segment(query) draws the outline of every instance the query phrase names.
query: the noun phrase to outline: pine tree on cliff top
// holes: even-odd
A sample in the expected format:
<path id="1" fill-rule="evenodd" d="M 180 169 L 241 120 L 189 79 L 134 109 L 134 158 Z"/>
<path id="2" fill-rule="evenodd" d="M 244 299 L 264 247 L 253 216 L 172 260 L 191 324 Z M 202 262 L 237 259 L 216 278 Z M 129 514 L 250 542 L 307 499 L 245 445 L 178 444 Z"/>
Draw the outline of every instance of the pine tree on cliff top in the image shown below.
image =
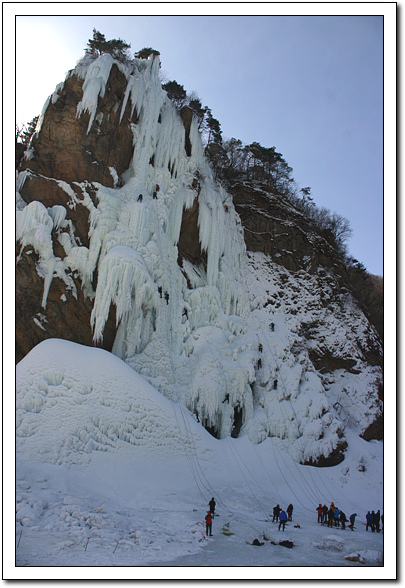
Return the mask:
<path id="1" fill-rule="evenodd" d="M 111 54 L 113 58 L 122 62 L 130 58 L 128 50 L 132 46 L 121 39 L 116 39 L 106 40 L 105 35 L 93 28 L 93 38 L 89 40 L 87 44 L 86 53 L 97 57 L 105 53 Z"/>
<path id="2" fill-rule="evenodd" d="M 146 59 L 151 55 L 159 56 L 160 52 L 150 47 L 146 47 L 135 53 L 135 57 L 137 58 Z"/>
<path id="3" fill-rule="evenodd" d="M 186 91 L 183 86 L 178 83 L 174 80 L 172 80 L 163 85 L 162 88 L 167 92 L 169 99 L 174 102 L 178 109 L 181 109 L 184 105 L 186 101 L 187 95 Z"/>

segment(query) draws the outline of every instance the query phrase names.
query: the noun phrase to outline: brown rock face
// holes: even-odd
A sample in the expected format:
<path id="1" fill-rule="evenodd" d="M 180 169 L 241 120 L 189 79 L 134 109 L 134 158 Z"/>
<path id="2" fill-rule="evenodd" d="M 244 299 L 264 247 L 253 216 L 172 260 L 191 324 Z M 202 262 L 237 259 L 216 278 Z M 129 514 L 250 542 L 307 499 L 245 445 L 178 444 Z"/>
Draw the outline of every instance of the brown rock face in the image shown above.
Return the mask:
<path id="1" fill-rule="evenodd" d="M 184 258 L 197 266 L 202 263 L 206 268 L 207 260 L 206 253 L 202 252 L 199 240 L 198 218 L 199 210 L 198 200 L 194 200 L 192 208 L 188 209 L 184 209 L 183 212 L 182 221 L 178 245 L 179 258 Z"/>
<path id="2" fill-rule="evenodd" d="M 77 296 L 65 289 L 65 284 L 58 278 L 53 278 L 48 295 L 46 309 L 41 306 L 44 282 L 36 270 L 37 254 L 32 249 L 27 247 L 16 267 L 16 362 L 20 361 L 33 347 L 45 339 L 52 338 L 60 338 L 65 339 L 89 346 L 93 346 L 92 333 L 90 325 L 90 317 L 92 309 L 92 302 L 89 298 L 85 298 L 79 281 L 75 280 Z M 103 341 L 100 346 L 111 352 L 116 332 L 115 317 L 115 307 L 112 306 L 108 320 L 105 327 Z"/>
<path id="3" fill-rule="evenodd" d="M 186 106 L 182 108 L 180 113 L 183 123 L 185 130 L 185 149 L 188 156 L 191 156 L 191 146 L 190 135 L 189 137 L 190 132 L 191 124 L 193 116 L 192 110 Z"/>
<path id="4" fill-rule="evenodd" d="M 27 176 L 19 192 L 27 204 L 37 201 L 49 208 L 59 204 L 65 208 L 69 227 L 58 231 L 70 231 L 79 246 L 89 247 L 89 210 L 84 204 L 85 193 L 96 205 L 97 199 L 97 183 L 109 187 L 114 187 L 114 180 L 110 167 L 115 169 L 119 187 L 122 174 L 129 168 L 133 152 L 133 136 L 131 125 L 137 122 L 136 110 L 131 117 L 131 106 L 129 102 L 120 122 L 121 109 L 127 84 L 126 78 L 117 66 L 113 64 L 103 97 L 99 95 L 97 113 L 88 131 L 90 116 L 86 111 L 77 118 L 77 106 L 82 99 L 84 81 L 73 74 L 65 80 L 56 100 L 52 99 L 47 107 L 39 134 L 33 137 L 30 147 L 33 153 L 32 159 L 24 160 L 23 153 L 24 149 L 20 143 L 16 148 L 16 163 L 20 172 L 27 170 Z M 94 300 L 85 297 L 79 279 L 73 276 L 77 291 L 77 296 L 68 290 L 61 279 L 53 278 L 47 299 L 46 310 L 41 306 L 44 282 L 37 269 L 38 257 L 30 246 L 21 251 L 17 243 L 16 292 L 16 362 L 20 361 L 33 347 L 46 338 L 63 338 L 85 345 L 94 345 L 90 319 Z M 198 265 L 202 263 L 206 265 L 206 256 L 200 249 L 198 225 L 198 200 L 190 210 L 184 210 L 179 243 L 179 266 L 185 258 Z M 112 305 L 100 345 L 104 349 L 111 351 L 116 333 L 115 309 Z M 191 156 L 191 145 L 189 135 L 193 112 L 186 106 L 181 113 L 185 131 L 187 153 Z M 63 260 L 67 254 L 58 240 L 58 232 L 54 230 L 52 234 L 53 254 Z M 198 177 L 194 179 L 193 188 L 200 194 Z M 93 289 L 97 284 L 97 271 L 93 277 Z"/>
<path id="5" fill-rule="evenodd" d="M 90 116 L 86 111 L 77 118 L 77 107 L 82 97 L 83 80 L 74 75 L 67 78 L 56 102 L 50 103 L 46 111 L 39 136 L 33 138 L 34 159 L 22 162 L 20 170 L 29 169 L 48 178 L 63 179 L 69 183 L 86 181 L 99 183 L 113 188 L 114 182 L 109 168 L 113 166 L 119 176 L 128 169 L 133 151 L 133 138 L 129 123 L 136 122 L 136 115 L 134 111 L 133 119 L 129 119 L 130 107 L 129 103 L 120 124 L 120 112 L 126 86 L 126 79 L 117 66 L 113 64 L 104 97 L 99 97 L 97 114 L 91 128 L 87 133 Z"/>
<path id="6" fill-rule="evenodd" d="M 26 203 L 38 201 L 48 208 L 61 204 L 67 211 L 66 218 L 71 224 L 71 229 L 78 245 L 89 246 L 89 211 L 82 203 L 85 190 L 95 204 L 97 188 L 92 182 L 97 182 L 109 187 L 114 187 L 114 179 L 108 167 L 113 167 L 119 176 L 129 168 L 133 150 L 133 137 L 130 124 L 136 121 L 136 112 L 130 120 L 129 104 L 120 124 L 120 110 L 126 87 L 126 78 L 113 64 L 104 97 L 99 97 L 98 112 L 88 133 L 89 113 L 83 113 L 80 118 L 76 117 L 77 106 L 81 99 L 83 81 L 74 76 L 67 78 L 56 102 L 50 103 L 45 113 L 40 133 L 32 139 L 33 157 L 28 160 L 21 160 L 21 152 L 17 153 L 20 171 L 29 170 L 29 174 L 19 192 Z M 57 278 L 52 280 L 45 310 L 41 305 L 44 283 L 37 270 L 37 256 L 31 248 L 26 247 L 22 253 L 17 245 L 18 262 L 16 269 L 16 362 L 20 360 L 37 344 L 44 339 L 53 337 L 66 339 L 85 345 L 93 345 L 90 321 L 93 301 L 84 296 L 80 281 L 75 277 L 77 297 L 67 290 L 63 281 Z M 116 331 L 115 310 L 112 306 L 100 347 L 111 351 Z M 63 259 L 66 253 L 57 239 L 57 234 L 54 230 L 52 236 L 54 255 Z M 94 275 L 94 287 L 98 280 Z"/>
<path id="7" fill-rule="evenodd" d="M 77 185 L 66 182 L 75 195 L 75 199 L 80 202 L 73 201 L 71 196 L 58 182 L 58 180 L 40 175 L 33 174 L 28 177 L 20 191 L 20 193 L 27 204 L 34 201 L 38 201 L 48 208 L 58 205 L 64 206 L 67 211 L 67 219 L 72 221 L 76 238 L 81 245 L 88 247 L 89 245 L 88 233 L 89 225 L 89 212 L 87 208 L 80 203 L 83 199 L 83 193 L 81 188 Z M 55 255 L 57 255 L 63 259 L 65 254 L 63 249 L 54 237 L 53 242 Z M 85 187 L 87 193 L 95 199 L 96 190 L 90 184 Z"/>
<path id="8" fill-rule="evenodd" d="M 243 225 L 246 245 L 249 251 L 260 251 L 272 257 L 273 261 L 292 271 L 297 271 L 301 269 L 312 272 L 316 271 L 319 266 L 331 267 L 340 263 L 337 253 L 326 240 L 322 238 L 298 210 L 280 196 L 271 194 L 251 184 L 243 183 L 236 183 L 228 187 L 228 191 L 232 194 L 235 207 L 240 216 Z"/>

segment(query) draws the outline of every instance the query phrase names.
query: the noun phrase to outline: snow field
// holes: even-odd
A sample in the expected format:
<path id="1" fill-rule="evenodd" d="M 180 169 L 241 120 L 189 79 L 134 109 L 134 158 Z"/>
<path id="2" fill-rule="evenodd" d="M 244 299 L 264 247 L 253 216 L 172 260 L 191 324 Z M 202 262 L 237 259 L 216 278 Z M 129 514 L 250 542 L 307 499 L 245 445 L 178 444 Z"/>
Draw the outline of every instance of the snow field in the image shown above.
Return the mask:
<path id="1" fill-rule="evenodd" d="M 383 509 L 379 464 L 382 460 L 382 443 L 368 443 L 353 434 L 345 461 L 336 467 L 323 469 L 299 465 L 284 451 L 280 440 L 268 439 L 258 445 L 252 444 L 247 437 L 215 439 L 205 431 L 186 408 L 165 398 L 120 359 L 104 351 L 60 340 L 49 340 L 39 344 L 17 367 L 17 509 L 16 548 L 17 566 L 249 566 L 343 566 L 352 568 L 363 564 L 344 559 L 357 550 L 368 566 L 378 566 L 382 548 L 383 534 L 365 534 L 363 522 L 368 509 Z M 320 501 L 328 504 L 332 500 L 348 514 L 357 511 L 356 533 L 316 525 L 316 507 Z M 294 505 L 293 525 L 289 522 L 284 533 L 271 522 L 272 507 L 278 503 L 285 508 L 291 501 Z M 213 519 L 213 538 L 205 538 L 204 517 L 211 496 L 216 499 L 219 516 Z M 269 539 L 261 549 L 245 544 L 264 535 Z M 294 541 L 292 550 L 270 543 L 282 539 Z M 356 466 L 359 453 L 363 454 L 368 465 L 363 473 Z"/>

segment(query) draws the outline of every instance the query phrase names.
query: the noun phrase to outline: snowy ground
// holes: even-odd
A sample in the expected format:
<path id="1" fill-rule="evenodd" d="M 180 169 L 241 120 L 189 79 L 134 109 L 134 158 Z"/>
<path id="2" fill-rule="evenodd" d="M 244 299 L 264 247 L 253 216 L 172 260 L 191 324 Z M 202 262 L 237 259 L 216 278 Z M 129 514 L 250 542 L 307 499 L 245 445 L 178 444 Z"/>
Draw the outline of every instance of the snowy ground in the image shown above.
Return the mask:
<path id="1" fill-rule="evenodd" d="M 365 532 L 366 510 L 383 510 L 382 473 L 382 442 L 364 442 L 352 436 L 345 461 L 335 467 L 322 469 L 298 465 L 273 438 L 254 446 L 246 436 L 218 440 L 209 435 L 184 407 L 165 398 L 121 360 L 106 352 L 63 341 L 50 340 L 41 344 L 20 363 L 17 370 L 17 462 L 16 477 L 17 517 L 14 568 L 12 547 L 8 545 L 4 577 L 17 579 L 60 578 L 62 566 L 64 578 L 131 578 L 135 572 L 138 579 L 179 578 L 204 578 L 205 574 L 190 568 L 211 566 L 209 578 L 328 578 L 331 574 L 324 567 L 339 566 L 339 578 L 386 578 L 393 554 L 387 553 L 382 568 L 384 533 Z M 316 507 L 320 502 L 328 504 L 333 500 L 346 514 L 359 513 L 354 531 L 317 525 Z M 285 508 L 290 502 L 294 504 L 293 520 L 282 533 L 271 519 L 272 508 L 278 503 Z M 203 522 L 208 503 L 212 496 L 216 498 L 218 515 L 213 521 L 213 537 L 206 538 Z M 368 467 L 364 473 L 357 470 L 359 452 L 367 456 Z M 246 543 L 265 536 L 264 546 L 256 547 Z M 278 544 L 283 539 L 292 540 L 294 547 L 289 549 Z M 349 561 L 345 556 L 360 555 L 360 561 Z"/>

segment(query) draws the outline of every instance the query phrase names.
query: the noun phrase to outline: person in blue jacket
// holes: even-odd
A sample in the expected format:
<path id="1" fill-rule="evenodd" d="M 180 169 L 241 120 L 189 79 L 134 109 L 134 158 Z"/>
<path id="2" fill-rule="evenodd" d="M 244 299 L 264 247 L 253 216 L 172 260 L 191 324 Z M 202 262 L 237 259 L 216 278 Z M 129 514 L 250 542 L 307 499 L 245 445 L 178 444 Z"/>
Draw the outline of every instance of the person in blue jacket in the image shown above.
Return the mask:
<path id="1" fill-rule="evenodd" d="M 340 525 L 340 512 L 339 508 L 335 507 L 334 514 L 334 518 L 335 526 L 339 527 Z"/>
<path id="2" fill-rule="evenodd" d="M 281 525 L 283 526 L 283 530 L 284 532 L 286 522 L 287 520 L 287 515 L 285 511 L 283 510 L 282 509 L 279 515 L 279 526 L 278 530 L 280 530 Z"/>

